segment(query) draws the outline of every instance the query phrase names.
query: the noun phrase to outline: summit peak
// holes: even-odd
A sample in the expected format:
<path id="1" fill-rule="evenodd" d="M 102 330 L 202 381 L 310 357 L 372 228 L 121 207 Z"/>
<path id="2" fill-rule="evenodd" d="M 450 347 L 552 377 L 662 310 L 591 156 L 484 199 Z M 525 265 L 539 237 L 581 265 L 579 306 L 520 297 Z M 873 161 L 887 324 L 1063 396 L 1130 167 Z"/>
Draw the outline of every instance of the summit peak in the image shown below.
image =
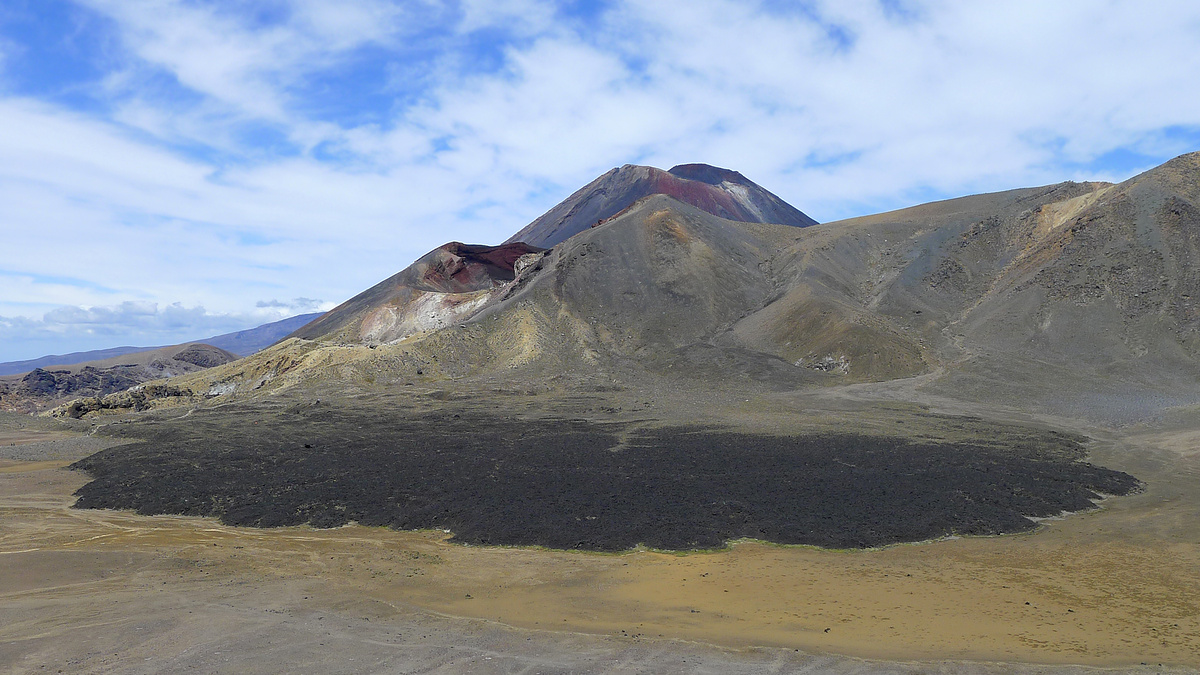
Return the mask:
<path id="1" fill-rule="evenodd" d="M 647 196 L 663 194 L 717 216 L 735 221 L 780 224 L 801 227 L 817 224 L 813 219 L 736 171 L 699 163 L 677 165 L 668 171 L 649 166 L 626 164 L 604 173 L 511 237 L 507 243 L 519 241 L 541 247 L 551 247 L 623 211 Z"/>

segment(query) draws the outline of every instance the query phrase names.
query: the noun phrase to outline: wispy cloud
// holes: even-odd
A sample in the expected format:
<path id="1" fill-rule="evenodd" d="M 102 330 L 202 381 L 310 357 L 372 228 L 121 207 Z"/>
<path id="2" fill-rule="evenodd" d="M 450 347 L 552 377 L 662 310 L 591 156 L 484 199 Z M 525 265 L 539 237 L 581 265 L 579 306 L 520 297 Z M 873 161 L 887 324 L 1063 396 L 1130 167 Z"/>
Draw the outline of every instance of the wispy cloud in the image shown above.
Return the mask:
<path id="1" fill-rule="evenodd" d="M 281 301 L 274 299 L 266 301 L 258 301 L 255 306 L 261 309 L 271 309 L 280 310 L 290 314 L 309 313 L 319 311 L 327 311 L 332 308 L 331 303 L 327 303 L 318 299 L 306 298 L 295 298 L 289 301 Z"/>
<path id="2" fill-rule="evenodd" d="M 821 221 L 933 198 L 1076 178 L 1120 179 L 1200 145 L 1200 10 L 1191 1 L 966 3 L 931 0 L 784 3 L 719 0 L 578 3 L 279 0 L 267 3 L 177 0 L 20 0 L 0 9 L 0 315 L 8 316 L 0 359 L 26 334 L 29 349 L 38 349 L 34 336 L 100 329 L 96 323 L 48 323 L 47 316 L 115 316 L 106 339 L 133 325 L 168 336 L 167 315 L 191 316 L 197 328 L 213 317 L 256 317 L 280 297 L 347 299 L 447 239 L 499 242 L 602 171 L 627 161 L 659 165 L 701 161 L 735 168 Z M 124 306 L 157 308 L 141 325 Z"/>
<path id="3" fill-rule="evenodd" d="M 19 360 L 49 354 L 117 346 L 153 346 L 179 343 L 245 329 L 304 312 L 326 309 L 332 304 L 310 299 L 299 299 L 293 303 L 278 303 L 242 313 L 213 313 L 201 306 L 188 306 L 178 303 L 162 306 L 154 302 L 128 301 L 113 306 L 60 306 L 35 318 L 23 316 L 0 316 L 0 337 L 9 351 L 8 360 Z"/>
<path id="4" fill-rule="evenodd" d="M 121 74 L 162 69 L 188 90 L 210 98 L 245 115 L 280 122 L 289 122 L 287 92 L 313 73 L 331 68 L 349 54 L 367 44 L 392 42 L 408 20 L 415 18 L 399 7 L 385 2 L 363 0 L 354 3 L 308 0 L 280 3 L 195 3 L 176 0 L 147 0 L 139 3 L 122 0 L 80 0 L 82 4 L 115 20 L 121 40 L 132 54 Z M 136 83 L 153 74 L 146 72 L 125 83 Z"/>

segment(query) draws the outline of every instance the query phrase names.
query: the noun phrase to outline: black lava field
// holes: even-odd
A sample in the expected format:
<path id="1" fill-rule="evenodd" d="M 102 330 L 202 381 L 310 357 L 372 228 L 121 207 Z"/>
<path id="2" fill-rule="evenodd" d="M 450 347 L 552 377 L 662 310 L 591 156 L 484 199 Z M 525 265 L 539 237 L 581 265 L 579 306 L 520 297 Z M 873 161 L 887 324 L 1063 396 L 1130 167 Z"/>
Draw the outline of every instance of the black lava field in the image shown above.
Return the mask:
<path id="1" fill-rule="evenodd" d="M 251 410 L 215 413 L 197 411 L 186 427 L 160 424 L 138 434 L 143 442 L 106 450 L 72 465 L 95 478 L 79 490 L 76 507 L 132 509 L 140 513 L 214 516 L 229 525 L 268 527 L 305 524 L 331 528 L 351 522 L 402 529 L 449 529 L 461 543 L 617 551 L 642 545 L 662 549 L 716 548 L 739 537 L 838 548 L 860 548 L 960 534 L 981 535 L 1024 531 L 1036 526 L 1027 517 L 1090 509 L 1099 493 L 1125 495 L 1140 486 L 1133 476 L 1074 460 L 1082 451 L 1074 441 L 1017 445 L 931 443 L 849 434 L 794 436 L 753 435 L 714 428 L 645 428 L 576 420 L 512 420 L 472 413 L 374 416 L 316 406 L 264 418 Z"/>

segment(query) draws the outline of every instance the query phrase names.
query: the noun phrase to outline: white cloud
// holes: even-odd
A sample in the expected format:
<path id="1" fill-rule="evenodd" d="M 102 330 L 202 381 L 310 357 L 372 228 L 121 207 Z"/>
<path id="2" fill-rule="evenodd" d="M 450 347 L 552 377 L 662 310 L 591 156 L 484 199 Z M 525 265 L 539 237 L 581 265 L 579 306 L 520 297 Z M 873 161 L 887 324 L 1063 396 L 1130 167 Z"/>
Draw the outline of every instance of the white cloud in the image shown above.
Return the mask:
<path id="1" fill-rule="evenodd" d="M 282 301 L 274 299 L 266 301 L 258 301 L 255 306 L 261 309 L 276 310 L 291 315 L 321 311 L 327 311 L 333 308 L 335 304 L 318 299 L 306 298 L 295 298 L 289 301 Z"/>
<path id="2" fill-rule="evenodd" d="M 404 13 L 392 3 L 370 0 L 349 3 L 326 0 L 296 0 L 282 5 L 286 20 L 258 27 L 247 13 L 251 7 L 210 3 L 200 4 L 175 0 L 146 0 L 140 3 L 123 0 L 79 0 L 93 9 L 111 17 L 119 24 L 124 41 L 146 65 L 167 69 L 184 86 L 213 98 L 251 116 L 277 120 L 285 119 L 284 91 L 304 75 L 330 66 L 344 53 L 371 42 L 389 41 L 400 25 Z"/>
<path id="3" fill-rule="evenodd" d="M 116 346 L 155 346 L 181 343 L 250 328 L 297 314 L 296 303 L 282 303 L 240 313 L 210 312 L 202 306 L 186 306 L 179 302 L 164 306 L 151 302 L 126 301 L 113 306 L 62 306 L 47 312 L 39 318 L 0 315 L 0 338 L 6 345 L 5 360 L 24 360 L 59 352 L 92 350 Z M 326 308 L 331 304 L 317 300 L 297 299 L 307 312 Z"/>
<path id="4" fill-rule="evenodd" d="M 461 33 L 468 33 L 479 30 L 501 27 L 511 30 L 522 36 L 531 36 L 554 30 L 555 10 L 555 3 L 538 0 L 464 0 L 460 3 L 461 17 L 455 28 Z"/>
<path id="5" fill-rule="evenodd" d="M 6 245 L 0 248 L 0 273 L 26 278 L 22 289 L 10 284 L 0 296 L 0 311 L 12 311 L 15 299 L 42 312 L 52 303 L 113 303 L 132 298 L 199 303 L 227 312 L 247 303 L 246 292 L 266 296 L 284 287 L 303 294 L 345 298 L 389 275 L 443 241 L 445 229 L 461 206 L 461 177 L 439 168 L 399 167 L 387 173 L 348 173 L 306 157 L 217 173 L 216 168 L 137 141 L 116 127 L 36 102 L 8 99 L 0 101 L 0 222 Z M 93 287 L 35 281 L 40 276 L 67 276 L 90 281 Z M 476 227 L 475 238 L 490 236 Z"/>
<path id="6" fill-rule="evenodd" d="M 819 8 L 834 21 L 844 23 L 855 38 L 852 48 L 843 52 L 788 48 L 773 29 L 780 26 L 759 13 L 731 12 L 721 22 L 702 15 L 687 31 L 677 31 L 658 16 L 638 16 L 638 21 L 661 21 L 657 47 L 664 55 L 655 61 L 664 82 L 681 82 L 669 73 L 698 73 L 712 95 L 746 103 L 749 109 L 734 116 L 743 126 L 718 140 L 718 154 L 739 160 L 743 171 L 823 218 L 839 213 L 839 202 L 890 198 L 922 186 L 950 192 L 1012 186 L 1030 180 L 1060 180 L 1064 161 L 1086 162 L 1168 124 L 1197 124 L 1196 99 L 1183 82 L 1198 75 L 1195 22 L 1177 20 L 1192 8 L 1125 4 L 1103 10 L 1090 3 L 1023 4 L 931 3 L 921 13 L 925 20 L 900 24 L 855 4 L 829 3 Z M 858 153 L 854 161 L 830 168 L 787 168 L 814 148 Z M 1065 140 L 1061 150 L 1031 141 L 1038 136 Z M 666 17 L 679 8 L 655 2 L 654 9 Z M 737 41 L 742 36 L 742 49 L 711 48 Z M 762 105 L 752 103 L 762 87 L 768 92 Z M 879 174 L 880 180 L 852 180 L 865 174 Z"/>

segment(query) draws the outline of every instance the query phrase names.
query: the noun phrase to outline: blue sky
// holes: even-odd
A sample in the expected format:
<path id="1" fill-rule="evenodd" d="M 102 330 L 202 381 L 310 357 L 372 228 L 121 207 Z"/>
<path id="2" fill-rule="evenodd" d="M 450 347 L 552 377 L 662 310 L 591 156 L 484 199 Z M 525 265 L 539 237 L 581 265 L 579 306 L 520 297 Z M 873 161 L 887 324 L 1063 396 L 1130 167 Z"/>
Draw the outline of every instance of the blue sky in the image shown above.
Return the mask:
<path id="1" fill-rule="evenodd" d="M 1200 145 L 1200 4 L 1106 1 L 1008 2 L 662 0 L 631 2 L 304 0 L 2 0 L 0 13 L 0 361 L 126 344 L 170 344 L 331 306 L 400 270 L 422 253 L 448 240 L 496 244 L 603 171 L 628 162 L 660 166 L 696 161 L 734 168 L 822 222 L 940 198 L 1073 179 L 1122 180 Z"/>

